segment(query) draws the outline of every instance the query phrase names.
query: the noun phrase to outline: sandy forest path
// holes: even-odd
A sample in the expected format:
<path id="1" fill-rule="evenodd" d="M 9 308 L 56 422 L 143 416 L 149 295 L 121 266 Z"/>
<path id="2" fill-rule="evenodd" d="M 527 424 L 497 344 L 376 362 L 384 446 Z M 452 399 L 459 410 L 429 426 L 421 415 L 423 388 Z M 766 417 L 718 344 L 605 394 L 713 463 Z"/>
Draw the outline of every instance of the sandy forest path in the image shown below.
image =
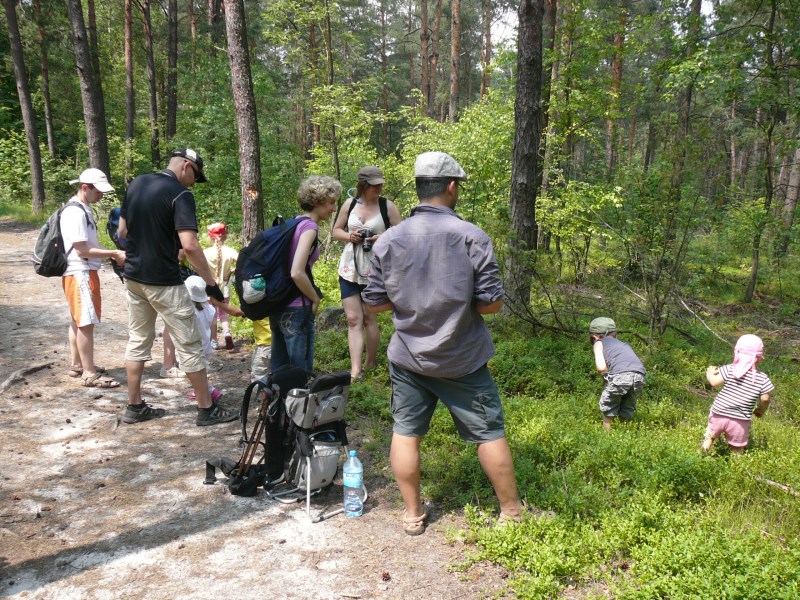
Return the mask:
<path id="1" fill-rule="evenodd" d="M 347 519 L 341 515 L 313 525 L 299 505 L 283 506 L 262 495 L 250 499 L 231 496 L 224 485 L 203 486 L 205 460 L 214 456 L 237 456 L 238 423 L 198 429 L 194 424 L 195 404 L 184 397 L 189 385 L 181 380 L 159 379 L 161 345 L 158 341 L 145 371 L 145 399 L 168 410 L 164 419 L 131 426 L 118 422 L 126 401 L 123 353 L 127 338 L 124 288 L 109 267 L 102 268 L 103 322 L 96 330 L 96 361 L 124 386 L 113 390 L 89 389 L 67 376 L 69 353 L 67 339 L 68 313 L 58 278 L 46 279 L 35 274 L 28 259 L 38 230 L 0 218 L 0 383 L 16 371 L 41 363 L 53 363 L 13 383 L 0 397 L 0 598 L 211 598 L 469 598 L 502 597 L 507 594 L 503 570 L 478 564 L 465 573 L 450 570 L 471 550 L 459 542 L 447 543 L 444 531 L 463 526 L 462 516 L 433 511 L 433 521 L 425 535 L 414 539 L 402 533 L 398 495 L 394 483 L 365 469 L 371 494 L 362 519 Z M 237 351 L 217 353 L 224 367 L 212 377 L 224 393 L 222 405 L 238 406 L 247 382 L 250 352 L 237 344 Z M 341 483 L 338 479 L 316 507 L 341 499 Z M 355 448 L 364 437 L 355 421 L 348 430 Z"/>

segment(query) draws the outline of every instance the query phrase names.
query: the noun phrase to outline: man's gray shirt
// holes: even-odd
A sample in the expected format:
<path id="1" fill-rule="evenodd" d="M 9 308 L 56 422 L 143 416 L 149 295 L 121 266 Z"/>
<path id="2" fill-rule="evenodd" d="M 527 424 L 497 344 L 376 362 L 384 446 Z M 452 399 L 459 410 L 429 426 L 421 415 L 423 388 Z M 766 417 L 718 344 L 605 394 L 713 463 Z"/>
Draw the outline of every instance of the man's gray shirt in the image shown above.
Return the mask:
<path id="1" fill-rule="evenodd" d="M 413 210 L 410 217 L 382 234 L 374 245 L 371 272 L 361 299 L 368 305 L 392 304 L 395 329 L 388 348 L 388 357 L 390 361 L 410 371 L 429 376 L 452 378 L 470 374 L 485 364 L 496 353 L 490 333 L 475 305 L 488 305 L 502 298 L 503 290 L 490 238 L 478 227 L 461 219 L 451 208 L 421 204 Z"/>

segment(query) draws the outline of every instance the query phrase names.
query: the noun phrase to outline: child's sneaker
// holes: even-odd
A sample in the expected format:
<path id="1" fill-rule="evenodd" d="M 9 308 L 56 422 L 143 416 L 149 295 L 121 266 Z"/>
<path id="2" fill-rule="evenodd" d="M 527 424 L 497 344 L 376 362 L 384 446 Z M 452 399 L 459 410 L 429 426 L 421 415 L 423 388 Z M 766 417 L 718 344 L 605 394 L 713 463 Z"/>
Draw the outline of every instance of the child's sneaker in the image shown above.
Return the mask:
<path id="1" fill-rule="evenodd" d="M 121 418 L 124 423 L 132 424 L 149 420 L 163 417 L 165 413 L 165 410 L 160 408 L 154 408 L 144 402 L 139 410 L 135 409 L 128 405 L 125 412 Z"/>
<path id="2" fill-rule="evenodd" d="M 184 372 L 177 366 L 174 366 L 169 369 L 165 369 L 162 367 L 159 372 L 160 378 L 181 378 L 185 376 Z"/>
<path id="3" fill-rule="evenodd" d="M 239 411 L 224 408 L 214 402 L 212 406 L 207 409 L 198 408 L 196 423 L 197 426 L 206 426 L 229 422 L 239 419 Z"/>
<path id="4" fill-rule="evenodd" d="M 217 350 L 220 348 L 219 344 L 217 340 L 213 340 L 212 339 L 211 344 L 212 349 Z"/>

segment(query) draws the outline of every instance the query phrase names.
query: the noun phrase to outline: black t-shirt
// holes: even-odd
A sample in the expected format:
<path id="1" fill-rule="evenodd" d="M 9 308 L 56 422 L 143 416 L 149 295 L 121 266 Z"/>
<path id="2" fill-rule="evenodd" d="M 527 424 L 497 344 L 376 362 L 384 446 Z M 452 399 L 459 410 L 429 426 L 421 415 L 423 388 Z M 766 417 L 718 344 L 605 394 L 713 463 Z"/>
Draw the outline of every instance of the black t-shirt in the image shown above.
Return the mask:
<path id="1" fill-rule="evenodd" d="M 166 170 L 161 173 L 144 174 L 137 177 L 130 183 L 122 204 L 121 216 L 127 221 L 127 245 L 124 275 L 131 280 L 150 285 L 183 285 L 179 272 L 178 253 L 181 247 L 178 230 L 198 230 L 193 193 L 180 184 L 172 171 Z"/>

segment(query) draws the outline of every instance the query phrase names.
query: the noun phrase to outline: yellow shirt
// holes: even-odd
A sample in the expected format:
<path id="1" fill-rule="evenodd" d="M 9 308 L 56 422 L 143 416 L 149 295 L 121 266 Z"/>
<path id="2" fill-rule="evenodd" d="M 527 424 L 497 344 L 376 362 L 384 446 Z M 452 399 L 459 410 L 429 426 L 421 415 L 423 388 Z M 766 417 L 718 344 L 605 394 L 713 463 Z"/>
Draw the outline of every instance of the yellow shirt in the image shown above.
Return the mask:
<path id="1" fill-rule="evenodd" d="M 238 257 L 238 252 L 232 248 L 224 245 L 221 247 L 222 253 L 221 269 L 218 264 L 218 251 L 216 245 L 204 250 L 204 254 L 217 283 L 220 287 L 226 299 L 230 297 L 230 281 L 236 261 Z"/>

